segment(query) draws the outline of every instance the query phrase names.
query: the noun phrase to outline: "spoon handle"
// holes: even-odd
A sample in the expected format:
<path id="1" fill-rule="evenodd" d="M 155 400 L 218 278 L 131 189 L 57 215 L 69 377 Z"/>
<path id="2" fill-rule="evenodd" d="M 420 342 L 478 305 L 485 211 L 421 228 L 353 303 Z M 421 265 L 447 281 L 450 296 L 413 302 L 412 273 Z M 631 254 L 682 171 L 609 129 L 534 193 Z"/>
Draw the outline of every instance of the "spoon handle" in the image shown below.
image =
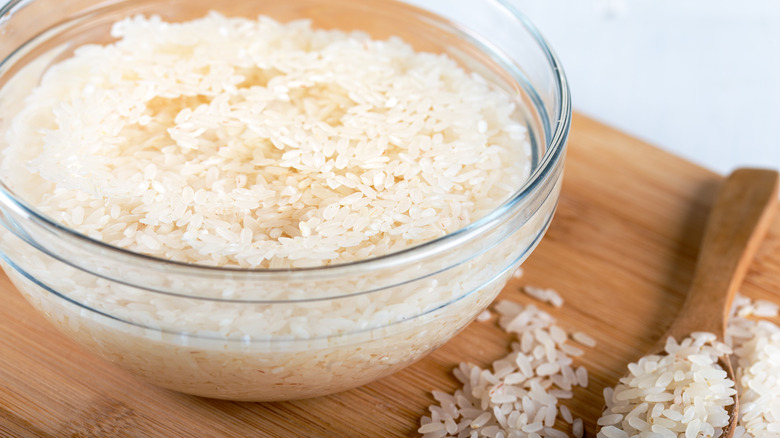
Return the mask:
<path id="1" fill-rule="evenodd" d="M 741 168 L 731 173 L 720 188 L 708 220 L 700 249 L 692 283 L 685 302 L 673 324 L 659 342 L 662 346 L 670 335 L 678 341 L 696 331 L 713 332 L 722 340 L 733 300 L 763 237 L 768 229 L 778 205 L 778 172 L 772 170 Z"/>

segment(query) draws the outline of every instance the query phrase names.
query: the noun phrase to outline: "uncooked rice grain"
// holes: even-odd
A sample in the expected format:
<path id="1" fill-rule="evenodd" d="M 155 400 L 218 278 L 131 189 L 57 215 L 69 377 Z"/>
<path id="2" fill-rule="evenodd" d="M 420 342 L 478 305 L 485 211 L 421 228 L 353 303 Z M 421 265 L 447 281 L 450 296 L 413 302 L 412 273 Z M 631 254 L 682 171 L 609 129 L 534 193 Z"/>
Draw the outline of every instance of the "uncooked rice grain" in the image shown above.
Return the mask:
<path id="1" fill-rule="evenodd" d="M 435 390 L 431 393 L 439 405 L 429 406 L 431 415 L 422 417 L 418 431 L 426 438 L 446 436 L 469 437 L 568 437 L 567 433 L 554 428 L 558 416 L 571 425 L 571 434 L 580 438 L 584 433 L 582 419 L 573 417 L 568 407 L 559 403 L 563 399 L 573 398 L 571 388 L 575 386 L 587 387 L 587 370 L 581 366 L 574 371 L 571 358 L 562 350 L 569 338 L 562 330 L 551 316 L 531 304 L 524 306 L 519 303 L 503 300 L 494 304 L 494 310 L 498 315 L 498 323 L 506 331 L 515 335 L 518 339 L 510 345 L 512 350 L 506 357 L 493 361 L 492 369 L 483 369 L 471 363 L 460 363 L 453 373 L 462 386 L 451 395 Z M 451 422 L 457 423 L 456 432 L 442 432 L 444 425 Z"/>
<path id="2" fill-rule="evenodd" d="M 492 317 L 493 316 L 491 312 L 487 309 L 483 311 L 477 316 L 476 320 L 480 322 L 484 322 L 489 321 Z"/>
<path id="3" fill-rule="evenodd" d="M 590 336 L 585 333 L 580 331 L 577 331 L 572 334 L 572 339 L 577 342 L 584 346 L 592 348 L 596 345 L 596 341 Z"/>
<path id="4" fill-rule="evenodd" d="M 215 13 L 190 22 L 166 23 L 161 18 L 137 16 L 118 21 L 112 29 L 114 44 L 57 48 L 23 69 L 17 78 L 43 77 L 21 107 L 1 106 L 2 179 L 19 197 L 56 221 L 93 239 L 152 256 L 199 265 L 250 268 L 294 268 L 336 264 L 393 253 L 457 230 L 494 210 L 516 192 L 529 177 L 531 151 L 521 101 L 442 54 L 418 53 L 398 38 L 376 41 L 364 33 L 314 29 L 307 20 L 281 24 L 269 18 L 228 18 Z M 22 294 L 64 332 L 107 359 L 158 385 L 203 396 L 247 400 L 301 398 L 348 389 L 396 371 L 440 345 L 493 300 L 552 216 L 561 182 L 556 180 L 553 191 L 526 222 L 488 251 L 478 242 L 433 261 L 342 278 L 291 279 L 283 285 L 209 275 L 185 277 L 168 271 L 144 272 L 141 283 L 106 280 L 89 269 L 116 275 L 113 258 L 84 270 L 46 255 L 3 227 L 0 234 L 6 255 L 20 265 L 3 267 Z M 463 263 L 447 264 L 465 250 L 481 255 Z M 7 85 L 0 90 L 0 101 L 13 92 Z"/>
<path id="5" fill-rule="evenodd" d="M 780 416 L 776 408 L 780 405 L 780 353 L 780 326 L 765 318 L 777 318 L 779 305 L 766 300 L 754 300 L 738 295 L 735 299 L 731 317 L 726 332 L 726 342 L 733 351 L 732 360 L 736 377 L 736 389 L 740 404 L 738 421 L 733 434 L 734 438 L 780 437 Z M 652 432 L 659 432 L 662 426 L 666 430 L 677 432 L 677 436 L 717 436 L 718 428 L 708 425 L 700 419 L 694 418 L 697 410 L 689 406 L 685 409 L 665 408 L 657 411 L 658 404 L 650 411 L 646 402 L 626 413 L 629 424 L 637 430 L 644 428 L 648 423 L 639 418 L 649 412 L 655 421 Z M 684 381 L 684 376 L 667 371 L 659 376 L 654 385 L 665 387 L 670 384 Z M 599 435 L 608 438 L 623 437 L 625 432 L 613 426 L 601 427 Z M 599 420 L 600 425 L 614 424 L 618 414 L 604 414 Z M 619 397 L 608 387 L 605 391 L 605 400 L 614 400 Z M 699 373 L 700 379 L 713 374 L 711 370 Z M 683 431 L 679 432 L 680 423 L 688 423 Z"/>
<path id="6" fill-rule="evenodd" d="M 561 296 L 554 289 L 535 287 L 537 286 L 525 285 L 522 289 L 525 293 L 532 297 L 536 299 L 547 303 L 555 307 L 561 307 L 563 304 L 563 300 Z"/>
<path id="7" fill-rule="evenodd" d="M 754 300 L 738 295 L 735 299 L 733 314 L 727 328 L 727 335 L 734 351 L 735 374 L 740 404 L 739 417 L 733 438 L 744 438 L 775 437 L 780 436 L 780 378 L 780 328 L 775 322 L 762 318 L 778 318 L 778 305 L 765 300 Z"/>
<path id="8" fill-rule="evenodd" d="M 583 422 L 581 418 L 578 418 L 573 420 L 572 427 L 572 435 L 576 438 L 582 438 L 584 435 L 584 427 Z"/>
<path id="9" fill-rule="evenodd" d="M 375 257 L 443 236 L 481 218 L 510 197 L 530 175 L 530 147 L 513 99 L 443 55 L 416 52 L 397 37 L 377 42 L 364 33 L 313 29 L 306 20 L 282 24 L 264 16 L 256 20 L 211 15 L 186 23 L 165 23 L 157 16 L 124 18 L 113 26 L 114 44 L 80 46 L 71 57 L 50 68 L 10 126 L 2 169 L 3 181 L 46 215 L 86 235 L 132 251 L 188 263 L 255 268 L 318 266 Z"/>
<path id="10" fill-rule="evenodd" d="M 606 409 L 596 423 L 601 427 L 598 433 L 599 438 L 638 437 L 651 432 L 689 438 L 701 436 L 708 437 L 720 436 L 729 419 L 727 407 L 734 403 L 734 383 L 717 363 L 718 358 L 731 353 L 731 349 L 725 344 L 717 341 L 715 334 L 697 332 L 678 343 L 672 336 L 667 339 L 664 355 L 648 355 L 628 365 L 629 374 L 621 378 L 615 388 L 604 391 Z"/>

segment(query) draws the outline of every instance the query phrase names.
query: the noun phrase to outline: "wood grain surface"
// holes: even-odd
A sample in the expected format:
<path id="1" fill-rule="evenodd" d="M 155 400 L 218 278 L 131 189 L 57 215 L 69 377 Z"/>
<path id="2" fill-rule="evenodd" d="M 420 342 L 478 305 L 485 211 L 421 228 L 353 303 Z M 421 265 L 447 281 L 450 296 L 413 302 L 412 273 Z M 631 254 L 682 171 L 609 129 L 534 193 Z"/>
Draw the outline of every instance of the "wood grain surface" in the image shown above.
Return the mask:
<path id="1" fill-rule="evenodd" d="M 566 402 L 573 414 L 585 420 L 586 436 L 594 436 L 603 401 L 601 392 L 625 372 L 626 363 L 641 356 L 667 328 L 681 305 L 690 282 L 706 216 L 722 177 L 582 116 L 575 116 L 571 134 L 562 194 L 556 216 L 546 237 L 524 266 L 525 275 L 509 284 L 500 297 L 529 303 L 533 301 L 518 289 L 524 284 L 556 289 L 566 301 L 562 308 L 539 305 L 557 318 L 562 328 L 585 331 L 596 339 L 599 345 L 575 361 L 590 371 L 589 388 L 575 390 L 575 398 Z M 506 354 L 512 338 L 491 322 L 475 322 L 446 345 L 413 366 L 367 386 L 328 397 L 285 403 L 238 403 L 197 398 L 153 387 L 95 358 L 59 334 L 26 303 L 4 276 L 0 276 L 0 437 L 86 437 L 97 436 L 144 437 L 292 437 L 384 437 L 415 436 L 419 420 L 433 401 L 430 390 L 453 391 L 458 385 L 450 371 L 462 360 L 485 366 Z M 780 301 L 780 219 L 775 219 L 749 270 L 741 290 L 744 295 Z"/>

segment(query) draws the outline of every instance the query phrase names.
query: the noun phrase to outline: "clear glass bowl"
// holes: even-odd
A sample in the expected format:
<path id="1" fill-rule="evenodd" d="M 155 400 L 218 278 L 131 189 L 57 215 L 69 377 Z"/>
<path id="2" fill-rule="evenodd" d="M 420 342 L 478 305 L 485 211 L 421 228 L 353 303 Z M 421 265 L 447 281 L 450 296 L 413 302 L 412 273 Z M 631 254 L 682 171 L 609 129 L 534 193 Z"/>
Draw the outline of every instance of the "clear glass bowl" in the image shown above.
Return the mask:
<path id="1" fill-rule="evenodd" d="M 446 342 L 485 309 L 539 242 L 551 221 L 558 198 L 571 115 L 569 90 L 559 62 L 536 29 L 505 1 L 446 0 L 432 1 L 347 0 L 243 1 L 218 2 L 199 0 L 17 0 L 0 9 L 0 112 L 0 148 L 5 148 L 4 127 L 50 64 L 66 57 L 80 44 L 111 41 L 108 31 L 112 22 L 131 14 L 157 14 L 170 21 L 195 19 L 214 9 L 228 16 L 269 15 L 281 21 L 308 17 L 316 28 L 361 29 L 378 39 L 399 36 L 419 50 L 444 53 L 511 93 L 523 110 L 533 149 L 531 178 L 504 205 L 465 228 L 428 243 L 379 258 L 326 267 L 284 270 L 248 270 L 187 265 L 136 254 L 101 243 L 64 227 L 41 214 L 3 184 L 0 188 L 0 247 L 3 268 L 21 293 L 62 332 L 103 358 L 152 383 L 181 392 L 222 399 L 257 401 L 288 400 L 325 395 L 362 385 L 406 367 Z"/>

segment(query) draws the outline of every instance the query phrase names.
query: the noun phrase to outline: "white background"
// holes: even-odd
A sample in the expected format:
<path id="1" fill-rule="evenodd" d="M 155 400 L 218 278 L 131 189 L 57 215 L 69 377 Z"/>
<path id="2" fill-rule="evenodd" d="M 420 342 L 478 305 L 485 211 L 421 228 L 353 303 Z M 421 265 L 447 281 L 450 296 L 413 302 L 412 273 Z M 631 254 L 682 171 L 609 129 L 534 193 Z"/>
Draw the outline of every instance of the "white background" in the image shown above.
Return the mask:
<path id="1" fill-rule="evenodd" d="M 720 173 L 726 173 L 737 166 L 748 165 L 780 169 L 780 0 L 509 0 L 534 22 L 559 56 L 570 83 L 574 109 L 651 143 Z"/>

